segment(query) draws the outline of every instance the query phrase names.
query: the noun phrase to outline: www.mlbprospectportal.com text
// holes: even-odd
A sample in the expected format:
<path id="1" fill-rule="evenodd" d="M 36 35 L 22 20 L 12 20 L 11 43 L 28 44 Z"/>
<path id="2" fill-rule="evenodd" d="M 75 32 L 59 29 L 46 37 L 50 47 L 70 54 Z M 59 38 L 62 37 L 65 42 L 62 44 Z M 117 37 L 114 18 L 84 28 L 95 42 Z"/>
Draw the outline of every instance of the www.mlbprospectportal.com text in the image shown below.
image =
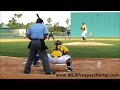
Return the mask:
<path id="1" fill-rule="evenodd" d="M 88 74 L 74 73 L 68 73 L 64 74 L 56 74 L 56 77 L 87 77 L 85 78 L 92 77 L 120 77 L 120 75 L 116 73 L 112 74 L 114 73 L 105 73 L 107 74 L 103 73 L 105 74 L 96 73 Z"/>

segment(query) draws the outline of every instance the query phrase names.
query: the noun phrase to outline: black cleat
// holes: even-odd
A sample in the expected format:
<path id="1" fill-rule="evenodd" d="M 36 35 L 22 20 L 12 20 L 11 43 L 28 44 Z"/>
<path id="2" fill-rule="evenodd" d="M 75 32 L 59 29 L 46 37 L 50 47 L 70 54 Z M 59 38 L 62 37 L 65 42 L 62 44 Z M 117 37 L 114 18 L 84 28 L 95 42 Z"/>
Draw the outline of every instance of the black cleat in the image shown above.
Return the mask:
<path id="1" fill-rule="evenodd" d="M 52 70 L 51 72 L 47 73 L 44 74 L 55 74 L 56 72 Z"/>
<path id="2" fill-rule="evenodd" d="M 74 69 L 70 68 L 68 68 L 68 72 L 75 71 Z"/>
<path id="3" fill-rule="evenodd" d="M 30 72 L 28 71 L 24 71 L 25 74 L 30 74 Z"/>

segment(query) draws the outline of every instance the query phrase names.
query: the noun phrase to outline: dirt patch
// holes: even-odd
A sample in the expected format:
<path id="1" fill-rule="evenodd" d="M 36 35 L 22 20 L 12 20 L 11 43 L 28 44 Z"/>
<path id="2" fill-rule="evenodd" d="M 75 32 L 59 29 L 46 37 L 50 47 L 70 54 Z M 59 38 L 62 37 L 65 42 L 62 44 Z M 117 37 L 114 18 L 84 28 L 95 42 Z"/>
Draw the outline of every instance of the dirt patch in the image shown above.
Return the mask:
<path id="1" fill-rule="evenodd" d="M 0 42 L 19 42 L 26 41 L 30 41 L 30 40 L 26 38 L 22 39 L 23 38 L 19 39 L 0 39 Z M 105 40 L 103 41 L 107 40 L 116 41 L 120 41 L 120 38 L 114 38 L 116 39 L 108 38 L 109 39 L 105 38 L 93 38 L 89 39 L 89 38 L 86 40 L 93 41 L 91 42 L 98 40 L 100 41 Z M 71 40 L 78 40 L 82 41 L 82 39 L 80 38 L 72 38 L 71 36 Z M 57 40 L 65 40 L 64 38 L 60 38 Z M 53 39 L 49 39 L 49 41 L 53 41 Z M 58 39 L 56 38 L 55 36 L 56 40 Z M 67 40 L 69 40 L 69 39 L 65 39 Z"/>
<path id="2" fill-rule="evenodd" d="M 0 42 L 20 42 L 27 41 L 31 41 L 28 39 L 0 39 Z"/>
<path id="3" fill-rule="evenodd" d="M 114 44 L 101 43 L 97 42 L 72 42 L 70 43 L 64 43 L 64 45 L 79 46 L 109 46 Z"/>
<path id="4" fill-rule="evenodd" d="M 56 71 L 56 74 L 52 75 L 45 75 L 45 74 L 42 67 L 42 63 L 41 60 L 38 64 L 38 67 L 31 66 L 31 70 L 30 74 L 24 74 L 23 71 L 26 60 L 26 58 L 20 58 L 12 57 L 0 56 L 0 78 L 3 79 L 120 79 L 120 58 L 73 58 L 73 68 L 76 70 L 73 72 L 67 72 L 67 68 L 66 65 L 59 65 L 51 64 L 51 68 Z"/>

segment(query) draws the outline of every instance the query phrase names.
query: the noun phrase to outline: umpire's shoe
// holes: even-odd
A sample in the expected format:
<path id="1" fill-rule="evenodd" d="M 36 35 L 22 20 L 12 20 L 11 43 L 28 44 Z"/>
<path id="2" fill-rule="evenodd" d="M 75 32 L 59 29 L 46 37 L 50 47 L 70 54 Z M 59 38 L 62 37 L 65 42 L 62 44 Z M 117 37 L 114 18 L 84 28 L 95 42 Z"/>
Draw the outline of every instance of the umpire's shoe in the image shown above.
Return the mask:
<path id="1" fill-rule="evenodd" d="M 24 71 L 25 74 L 30 74 L 30 71 Z"/>
<path id="2" fill-rule="evenodd" d="M 56 73 L 53 69 L 52 71 L 48 73 L 44 73 L 48 75 L 51 74 L 55 74 Z"/>

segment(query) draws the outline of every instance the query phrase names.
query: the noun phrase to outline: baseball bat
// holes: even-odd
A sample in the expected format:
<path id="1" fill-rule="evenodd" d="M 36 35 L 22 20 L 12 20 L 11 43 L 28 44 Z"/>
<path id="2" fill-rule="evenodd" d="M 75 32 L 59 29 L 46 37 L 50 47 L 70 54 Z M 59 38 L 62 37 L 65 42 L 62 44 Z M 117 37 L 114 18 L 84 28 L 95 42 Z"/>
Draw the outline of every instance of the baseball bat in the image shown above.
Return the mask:
<path id="1" fill-rule="evenodd" d="M 39 20 L 40 18 L 38 14 L 36 14 L 38 18 Z"/>

